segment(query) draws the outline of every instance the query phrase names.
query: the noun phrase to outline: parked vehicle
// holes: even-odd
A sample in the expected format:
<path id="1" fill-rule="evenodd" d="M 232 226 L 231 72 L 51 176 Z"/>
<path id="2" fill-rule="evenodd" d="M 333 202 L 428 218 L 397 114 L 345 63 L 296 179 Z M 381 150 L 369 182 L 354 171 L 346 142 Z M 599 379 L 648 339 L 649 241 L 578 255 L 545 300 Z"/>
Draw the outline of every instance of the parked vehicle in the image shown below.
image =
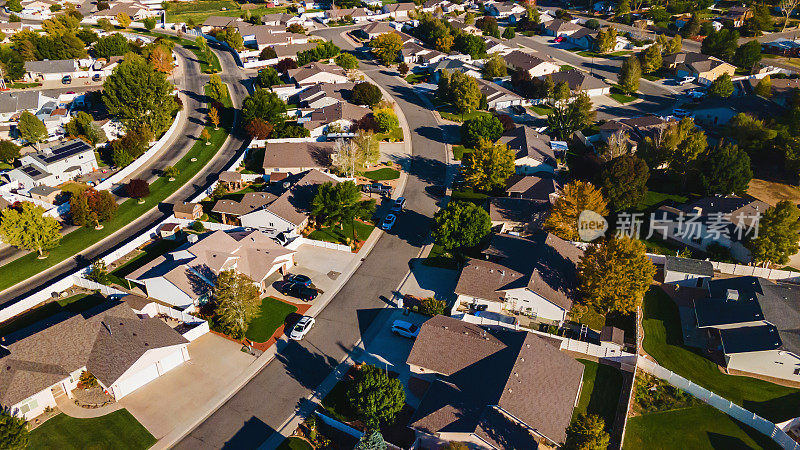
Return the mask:
<path id="1" fill-rule="evenodd" d="M 96 82 L 101 80 L 101 78 L 100 74 L 94 74 L 92 77 L 92 81 L 94 81 Z"/>
<path id="2" fill-rule="evenodd" d="M 687 93 L 688 96 L 693 99 L 699 99 L 703 98 L 706 94 L 704 91 L 700 90 L 692 90 Z"/>
<path id="3" fill-rule="evenodd" d="M 315 319 L 311 317 L 307 316 L 303 316 L 294 326 L 291 331 L 289 337 L 293 340 L 302 340 L 305 336 L 308 333 L 315 323 Z"/>
<path id="4" fill-rule="evenodd" d="M 67 75 L 63 76 L 61 81 L 63 85 L 64 84 L 71 84 L 72 79 L 70 75 Z"/>
<path id="5" fill-rule="evenodd" d="M 683 85 L 687 84 L 692 83 L 696 80 L 696 77 L 690 76 L 686 76 L 679 80 L 679 85 Z"/>
<path id="6" fill-rule="evenodd" d="M 310 287 L 313 281 L 308 276 L 300 274 L 290 274 L 288 278 L 287 277 L 287 282 L 298 284 L 308 287 Z"/>
<path id="7" fill-rule="evenodd" d="M 301 284 L 293 283 L 284 283 L 281 287 L 280 291 L 282 294 L 298 298 L 304 301 L 312 301 L 319 295 L 317 290 Z"/>
<path id="8" fill-rule="evenodd" d="M 418 326 L 408 322 L 400 320 L 395 320 L 392 325 L 392 332 L 400 336 L 409 338 L 413 339 L 416 338 L 420 330 Z"/>
<path id="9" fill-rule="evenodd" d="M 385 218 L 381 224 L 381 229 L 387 231 L 391 229 L 395 223 L 397 218 L 394 214 L 388 214 Z"/>
<path id="10" fill-rule="evenodd" d="M 520 115 L 525 114 L 526 111 L 524 107 L 520 105 L 512 105 L 510 108 L 511 111 L 515 114 Z"/>
<path id="11" fill-rule="evenodd" d="M 563 41 L 564 39 L 564 37 L 563 36 L 559 36 L 555 38 L 554 42 L 559 43 Z"/>
<path id="12" fill-rule="evenodd" d="M 691 115 L 691 112 L 685 109 L 679 108 L 677 108 L 673 110 L 673 114 L 674 116 L 682 118 L 687 117 Z"/>
<path id="13" fill-rule="evenodd" d="M 368 193 L 377 193 L 383 195 L 391 195 L 392 188 L 381 183 L 371 183 L 373 184 L 363 185 L 362 190 Z"/>
<path id="14" fill-rule="evenodd" d="M 393 211 L 398 212 L 403 210 L 405 205 L 406 201 L 405 197 L 398 197 L 394 202 L 391 209 Z"/>

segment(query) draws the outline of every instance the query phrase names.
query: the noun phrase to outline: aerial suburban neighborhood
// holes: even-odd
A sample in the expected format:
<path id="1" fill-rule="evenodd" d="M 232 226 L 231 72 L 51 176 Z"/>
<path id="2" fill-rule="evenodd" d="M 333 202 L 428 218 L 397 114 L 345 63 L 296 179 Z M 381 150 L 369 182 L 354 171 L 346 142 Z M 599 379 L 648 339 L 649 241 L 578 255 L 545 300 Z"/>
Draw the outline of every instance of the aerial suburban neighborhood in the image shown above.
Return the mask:
<path id="1" fill-rule="evenodd" d="M 437 450 L 520 449 L 800 449 L 800 0 L 605 0 L 593 1 L 401 0 L 0 0 L 0 449 L 404 449 Z"/>

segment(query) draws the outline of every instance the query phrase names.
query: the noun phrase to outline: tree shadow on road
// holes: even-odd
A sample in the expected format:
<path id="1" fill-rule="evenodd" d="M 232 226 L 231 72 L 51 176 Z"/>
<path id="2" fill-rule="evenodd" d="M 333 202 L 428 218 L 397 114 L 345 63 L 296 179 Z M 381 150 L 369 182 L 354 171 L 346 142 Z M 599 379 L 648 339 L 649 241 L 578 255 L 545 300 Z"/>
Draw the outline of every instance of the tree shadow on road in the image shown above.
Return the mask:
<path id="1" fill-rule="evenodd" d="M 248 448 L 257 448 L 271 436 L 275 433 L 274 429 L 256 417 L 250 417 L 231 439 L 224 443 L 222 450 L 230 450 Z"/>

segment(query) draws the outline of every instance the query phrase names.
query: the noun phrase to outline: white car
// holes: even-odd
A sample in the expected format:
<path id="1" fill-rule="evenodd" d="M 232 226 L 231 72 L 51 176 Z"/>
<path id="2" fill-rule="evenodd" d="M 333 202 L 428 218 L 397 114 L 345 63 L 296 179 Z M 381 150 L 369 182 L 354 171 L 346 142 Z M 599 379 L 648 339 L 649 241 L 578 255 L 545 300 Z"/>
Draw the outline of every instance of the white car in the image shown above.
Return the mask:
<path id="1" fill-rule="evenodd" d="M 400 320 L 395 320 L 392 325 L 392 332 L 400 336 L 401 336 L 413 339 L 416 338 L 420 330 L 418 326 L 408 322 Z"/>
<path id="2" fill-rule="evenodd" d="M 381 229 L 387 231 L 391 229 L 395 223 L 397 218 L 394 214 L 389 214 L 385 217 L 384 221 L 381 224 Z"/>
<path id="3" fill-rule="evenodd" d="M 686 76 L 679 80 L 679 85 L 683 85 L 691 83 L 695 81 L 696 79 L 695 77 L 691 76 Z"/>
<path id="4" fill-rule="evenodd" d="M 706 95 L 704 91 L 698 90 L 692 90 L 687 93 L 688 96 L 693 99 L 699 99 L 703 98 Z"/>
<path id="5" fill-rule="evenodd" d="M 294 326 L 289 336 L 290 339 L 295 340 L 302 340 L 305 336 L 308 333 L 315 323 L 315 319 L 311 317 L 307 316 L 303 316 Z"/>

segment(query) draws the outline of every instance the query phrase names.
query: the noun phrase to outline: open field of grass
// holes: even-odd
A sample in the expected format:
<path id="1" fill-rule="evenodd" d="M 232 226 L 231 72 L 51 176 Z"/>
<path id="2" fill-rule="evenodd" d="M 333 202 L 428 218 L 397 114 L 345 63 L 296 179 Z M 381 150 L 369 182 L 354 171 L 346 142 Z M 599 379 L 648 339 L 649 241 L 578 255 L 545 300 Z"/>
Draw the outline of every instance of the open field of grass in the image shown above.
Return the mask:
<path id="1" fill-rule="evenodd" d="M 213 158 L 227 138 L 233 117 L 232 104 L 228 95 L 224 104 L 227 108 L 223 113 L 223 125 L 217 131 L 213 127 L 207 127 L 211 135 L 211 145 L 206 146 L 204 142 L 198 139 L 184 157 L 175 164 L 180 173 L 171 183 L 166 177 L 159 178 L 150 185 L 150 194 L 141 205 L 134 199 L 126 200 L 121 204 L 117 213 L 110 221 L 105 222 L 103 230 L 96 230 L 92 227 L 83 227 L 72 232 L 63 237 L 59 246 L 51 251 L 47 259 L 38 259 L 35 251 L 0 267 L 0 290 L 5 289 L 25 280 L 46 269 L 77 254 L 109 236 L 123 227 L 133 222 L 157 206 L 186 183 Z"/>
<path id="2" fill-rule="evenodd" d="M 800 390 L 794 389 L 747 377 L 727 375 L 720 371 L 717 365 L 697 350 L 682 345 L 682 334 L 677 307 L 659 287 L 651 287 L 645 297 L 643 307 L 644 350 L 654 358 L 661 365 L 711 391 L 771 421 L 780 422 L 800 415 Z"/>

